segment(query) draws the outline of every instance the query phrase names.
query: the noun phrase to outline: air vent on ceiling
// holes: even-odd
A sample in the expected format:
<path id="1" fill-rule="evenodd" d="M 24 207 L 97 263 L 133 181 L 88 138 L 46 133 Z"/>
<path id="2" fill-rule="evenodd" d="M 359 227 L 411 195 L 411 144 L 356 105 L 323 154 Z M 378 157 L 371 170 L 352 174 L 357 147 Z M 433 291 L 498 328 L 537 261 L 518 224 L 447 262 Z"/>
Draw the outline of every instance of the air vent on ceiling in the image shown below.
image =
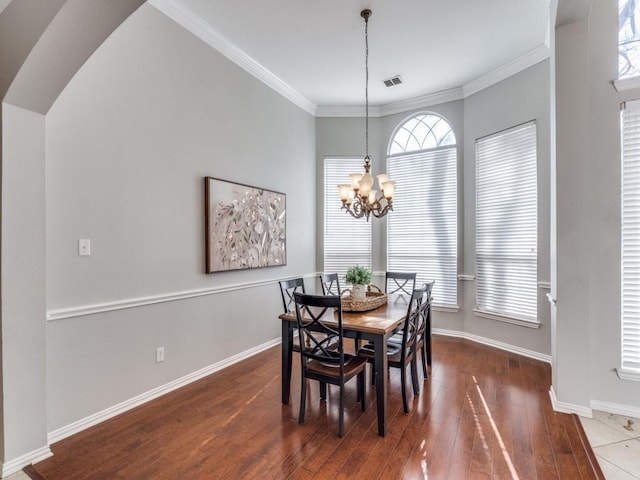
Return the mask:
<path id="1" fill-rule="evenodd" d="M 384 83 L 386 87 L 390 87 L 398 85 L 402 83 L 402 78 L 398 75 L 395 76 L 384 80 L 383 79 L 383 83 Z"/>

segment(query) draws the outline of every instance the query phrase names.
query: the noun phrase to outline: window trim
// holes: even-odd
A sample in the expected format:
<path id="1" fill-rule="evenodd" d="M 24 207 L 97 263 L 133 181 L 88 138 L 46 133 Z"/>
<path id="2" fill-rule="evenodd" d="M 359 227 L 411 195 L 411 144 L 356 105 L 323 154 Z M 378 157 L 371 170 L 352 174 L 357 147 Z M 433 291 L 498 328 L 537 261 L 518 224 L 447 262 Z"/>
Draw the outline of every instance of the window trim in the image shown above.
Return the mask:
<path id="1" fill-rule="evenodd" d="M 323 158 L 322 165 L 322 236 L 322 269 L 324 273 L 339 273 L 340 281 L 346 288 L 346 283 L 344 280 L 344 272 L 333 269 L 327 270 L 327 264 L 326 260 L 327 256 L 326 242 L 327 234 L 327 201 L 334 201 L 339 208 L 340 198 L 338 192 L 337 184 L 330 186 L 326 184 L 326 170 L 327 162 L 336 161 L 348 161 L 354 163 L 353 168 L 349 167 L 350 173 L 362 171 L 363 158 L 361 156 L 347 155 L 328 155 Z M 367 222 L 363 219 L 355 219 L 347 213 L 340 210 L 345 219 L 351 220 L 355 222 L 365 222 L 369 229 L 369 233 L 368 237 L 369 243 L 369 264 L 365 265 L 356 261 L 348 266 L 359 264 L 371 269 L 374 261 L 373 254 L 373 234 L 371 222 Z M 349 181 L 348 175 L 341 179 L 338 182 L 344 183 Z M 358 164 L 357 168 L 355 163 Z"/>
<path id="2" fill-rule="evenodd" d="M 446 312 L 459 312 L 460 288 L 458 281 L 458 275 L 460 267 L 460 245 L 461 239 L 460 232 L 461 228 L 460 221 L 460 190 L 461 180 L 459 176 L 460 153 L 462 146 L 459 142 L 459 137 L 456 133 L 452 122 L 445 116 L 439 113 L 431 111 L 417 111 L 410 114 L 397 123 L 390 136 L 387 143 L 387 172 L 391 173 L 390 162 L 405 157 L 413 157 L 421 155 L 438 155 L 441 151 L 445 155 L 449 152 L 453 152 L 455 163 L 454 173 L 455 185 L 455 239 L 454 243 L 455 261 L 455 272 L 452 277 L 453 281 L 447 280 L 440 289 L 453 284 L 455 299 L 454 303 L 438 303 L 438 296 L 434 294 L 434 310 Z M 389 153 L 394 145 L 395 138 L 399 131 L 404 128 L 407 123 L 418 117 L 427 117 L 429 116 L 436 117 L 447 125 L 449 132 L 440 138 L 445 138 L 448 134 L 452 135 L 454 142 L 420 150 L 412 150 L 405 152 Z M 389 221 L 387 221 L 385 232 L 385 254 L 387 268 L 392 269 L 389 265 Z M 438 283 L 436 278 L 436 289 L 438 289 Z M 444 280 L 449 278 L 443 275 Z"/>
<path id="3" fill-rule="evenodd" d="M 625 133 L 624 114 L 626 110 L 635 116 L 636 120 L 632 121 L 631 126 L 636 128 L 640 122 L 637 118 L 640 113 L 640 100 L 631 100 L 621 104 L 620 123 L 620 175 L 619 179 L 620 195 L 620 259 L 620 308 L 619 325 L 620 329 L 619 346 L 619 365 L 616 369 L 617 376 L 623 380 L 640 381 L 640 368 L 635 368 L 625 364 L 625 319 L 629 317 L 629 323 L 626 327 L 632 329 L 640 325 L 640 321 L 633 321 L 634 315 L 625 315 L 625 242 L 625 207 L 624 203 L 625 195 L 625 153 Z M 631 350 L 631 355 L 640 353 L 640 343 Z M 631 194 L 640 196 L 640 187 L 636 187 Z M 640 167 L 640 158 L 631 165 L 635 168 Z M 632 211 L 640 202 L 640 197 L 636 203 L 628 206 Z M 632 255 L 632 260 L 640 261 L 640 254 Z M 629 140 L 633 142 L 640 137 L 640 133 Z M 635 299 L 640 298 L 640 291 L 635 293 Z M 630 225 L 638 225 L 640 221 L 637 220 Z M 634 251 L 634 245 L 629 245 L 628 248 Z M 632 283 L 640 274 L 630 279 Z M 633 306 L 634 298 L 628 298 Z"/>
<path id="4" fill-rule="evenodd" d="M 539 227 L 538 194 L 539 184 L 538 179 L 539 173 L 538 162 L 539 158 L 538 153 L 539 148 L 538 123 L 536 118 L 477 138 L 475 141 L 475 200 L 474 223 L 475 230 L 474 241 L 474 259 L 476 272 L 474 280 L 476 281 L 475 290 L 475 307 L 472 311 L 476 317 L 494 320 L 534 329 L 540 328 L 541 324 L 539 317 L 539 295 L 538 290 L 540 286 L 538 277 L 539 273 Z M 536 187 L 536 262 L 535 266 L 536 270 L 536 299 L 535 303 L 536 307 L 536 318 L 521 317 L 512 313 L 506 313 L 491 311 L 481 308 L 478 304 L 478 188 L 478 142 L 500 136 L 528 126 L 535 126 L 536 171 L 535 183 Z"/>

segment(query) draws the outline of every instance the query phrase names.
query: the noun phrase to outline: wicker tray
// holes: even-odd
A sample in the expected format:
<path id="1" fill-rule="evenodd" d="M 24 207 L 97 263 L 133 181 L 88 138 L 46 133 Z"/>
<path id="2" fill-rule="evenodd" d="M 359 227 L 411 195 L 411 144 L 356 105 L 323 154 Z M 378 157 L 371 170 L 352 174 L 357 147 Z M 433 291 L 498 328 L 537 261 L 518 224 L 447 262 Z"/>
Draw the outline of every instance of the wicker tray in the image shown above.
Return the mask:
<path id="1" fill-rule="evenodd" d="M 372 310 L 381 306 L 387 303 L 387 294 L 382 292 L 380 288 L 374 285 L 369 285 L 367 291 L 365 300 L 359 301 L 352 298 L 350 289 L 345 290 L 346 294 L 342 296 L 342 310 L 348 312 L 358 312 Z"/>

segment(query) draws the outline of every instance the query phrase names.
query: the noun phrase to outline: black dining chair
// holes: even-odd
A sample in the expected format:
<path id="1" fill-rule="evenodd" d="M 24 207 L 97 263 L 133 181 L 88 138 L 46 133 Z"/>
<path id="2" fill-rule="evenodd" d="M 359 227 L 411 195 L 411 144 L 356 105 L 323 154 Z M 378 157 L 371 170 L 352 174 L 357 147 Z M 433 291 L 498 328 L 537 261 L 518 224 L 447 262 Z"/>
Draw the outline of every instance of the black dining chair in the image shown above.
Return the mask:
<path id="1" fill-rule="evenodd" d="M 300 402 L 299 423 L 303 424 L 305 420 L 307 378 L 320 381 L 321 391 L 321 397 L 326 384 L 339 385 L 339 415 L 338 436 L 342 437 L 344 433 L 344 416 L 345 382 L 357 376 L 357 399 L 361 404 L 361 410 L 365 410 L 366 403 L 365 392 L 365 371 L 366 359 L 345 353 L 344 349 L 341 300 L 339 296 L 330 295 L 326 296 L 312 295 L 294 292 L 294 296 L 298 329 L 301 337 L 301 343 L 309 347 L 301 349 L 301 395 Z"/>
<path id="2" fill-rule="evenodd" d="M 299 277 L 294 279 L 278 281 L 279 283 L 282 299 L 284 311 L 283 313 L 295 313 L 295 305 L 294 294 L 295 292 L 302 293 L 306 293 L 303 277 Z M 293 351 L 300 351 L 300 345 L 294 341 L 293 347 Z"/>
<path id="3" fill-rule="evenodd" d="M 334 295 L 341 296 L 341 291 L 338 274 L 336 273 L 331 273 L 327 274 L 320 274 L 319 277 L 321 283 L 323 295 Z"/>
<path id="4" fill-rule="evenodd" d="M 409 413 L 406 389 L 406 367 L 410 365 L 413 390 L 414 395 L 419 395 L 420 391 L 418 380 L 416 346 L 418 335 L 418 331 L 420 324 L 420 309 L 423 299 L 425 291 L 422 289 L 414 289 L 410 298 L 404 322 L 402 328 L 402 340 L 400 344 L 389 341 L 387 343 L 387 357 L 389 367 L 399 368 L 401 372 L 401 391 L 402 395 L 404 412 Z M 370 362 L 373 362 L 375 357 L 375 348 L 373 343 L 369 342 L 358 350 L 358 355 L 365 358 Z"/>
<path id="5" fill-rule="evenodd" d="M 432 295 L 432 291 L 435 281 L 431 281 L 423 284 L 422 288 L 423 288 L 425 292 L 420 311 L 420 320 L 421 324 L 419 328 L 417 341 L 416 351 L 421 353 L 424 378 L 428 379 L 427 369 L 427 365 L 431 366 L 432 362 L 431 358 L 432 354 L 432 324 L 431 317 Z"/>
<path id="6" fill-rule="evenodd" d="M 427 365 L 431 366 L 431 313 L 432 291 L 435 281 L 424 282 L 421 288 L 425 291 L 420 307 L 419 316 L 420 316 L 416 343 L 416 354 L 420 353 L 423 372 L 425 381 L 428 377 Z M 390 343 L 401 345 L 403 338 L 403 331 L 398 331 L 388 339 Z"/>
<path id="7" fill-rule="evenodd" d="M 411 273 L 405 272 L 393 272 L 387 271 L 385 275 L 385 293 L 390 294 L 404 294 L 411 296 L 415 287 L 416 275 L 415 271 Z"/>

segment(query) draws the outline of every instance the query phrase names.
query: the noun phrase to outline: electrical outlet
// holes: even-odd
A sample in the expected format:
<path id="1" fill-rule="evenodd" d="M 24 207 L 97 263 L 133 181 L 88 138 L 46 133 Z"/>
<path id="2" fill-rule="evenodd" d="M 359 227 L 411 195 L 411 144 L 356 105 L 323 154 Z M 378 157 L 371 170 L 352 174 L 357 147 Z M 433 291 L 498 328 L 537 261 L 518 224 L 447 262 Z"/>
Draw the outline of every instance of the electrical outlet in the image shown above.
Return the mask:
<path id="1" fill-rule="evenodd" d="M 156 363 L 158 363 L 163 362 L 165 358 L 165 354 L 164 347 L 157 347 L 156 350 Z"/>

